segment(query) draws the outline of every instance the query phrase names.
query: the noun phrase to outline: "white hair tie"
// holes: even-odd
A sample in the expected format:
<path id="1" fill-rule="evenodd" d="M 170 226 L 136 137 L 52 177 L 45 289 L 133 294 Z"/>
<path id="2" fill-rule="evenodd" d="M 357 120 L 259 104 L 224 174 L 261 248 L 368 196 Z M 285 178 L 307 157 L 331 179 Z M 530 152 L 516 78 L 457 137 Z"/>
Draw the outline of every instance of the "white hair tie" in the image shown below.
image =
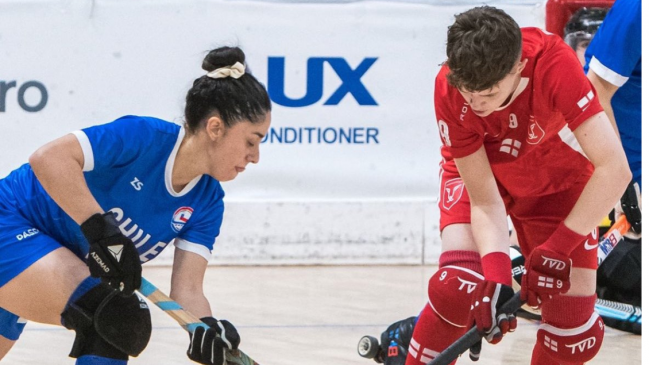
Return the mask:
<path id="1" fill-rule="evenodd" d="M 237 79 L 241 77 L 245 72 L 245 66 L 239 62 L 237 62 L 233 65 L 220 68 L 214 70 L 206 74 L 208 77 L 216 79 L 230 77 Z"/>

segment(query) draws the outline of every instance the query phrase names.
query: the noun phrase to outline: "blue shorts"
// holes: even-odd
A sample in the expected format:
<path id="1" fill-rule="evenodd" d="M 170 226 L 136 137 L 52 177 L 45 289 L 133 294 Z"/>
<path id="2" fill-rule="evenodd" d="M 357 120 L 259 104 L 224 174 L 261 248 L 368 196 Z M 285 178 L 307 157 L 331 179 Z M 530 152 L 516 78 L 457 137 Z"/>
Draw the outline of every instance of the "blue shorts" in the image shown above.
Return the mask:
<path id="1" fill-rule="evenodd" d="M 0 309 L 0 336 L 1 336 L 13 341 L 17 340 L 23 331 L 26 324 L 26 321 L 20 318 L 16 315 L 1 308 Z"/>
<path id="2" fill-rule="evenodd" d="M 34 263 L 54 250 L 63 247 L 56 240 L 41 232 L 28 222 L 21 217 L 16 215 L 9 217 L 0 210 L 0 288 L 17 276 Z"/>
<path id="3" fill-rule="evenodd" d="M 34 228 L 29 223 L 16 215 L 9 217 L 0 210 L 0 288 L 17 276 L 34 263 L 55 249 L 62 247 L 57 241 Z M 25 326 L 25 321 L 12 313 L 0 308 L 0 335 L 10 340 L 17 341 Z"/>

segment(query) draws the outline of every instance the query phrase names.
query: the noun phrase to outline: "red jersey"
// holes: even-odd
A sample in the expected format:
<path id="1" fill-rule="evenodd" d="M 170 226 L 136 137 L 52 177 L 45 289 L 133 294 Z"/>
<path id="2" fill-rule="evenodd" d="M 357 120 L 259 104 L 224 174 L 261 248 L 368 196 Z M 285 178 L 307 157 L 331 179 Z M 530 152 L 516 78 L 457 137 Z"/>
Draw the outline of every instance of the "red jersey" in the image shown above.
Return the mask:
<path id="1" fill-rule="evenodd" d="M 589 118 L 603 110 L 592 86 L 587 78 L 573 50 L 558 36 L 547 34 L 537 28 L 522 28 L 522 58 L 528 61 L 522 73 L 520 82 L 508 104 L 485 117 L 478 117 L 471 109 L 458 90 L 449 84 L 446 78 L 449 69 L 445 64 L 436 77 L 434 101 L 439 130 L 443 145 L 444 170 L 456 170 L 453 159 L 468 156 L 484 145 L 494 174 L 501 188 L 501 194 L 512 198 L 540 196 L 567 190 L 578 180 L 583 181 L 592 175 L 593 166 L 583 153 L 572 131 Z"/>

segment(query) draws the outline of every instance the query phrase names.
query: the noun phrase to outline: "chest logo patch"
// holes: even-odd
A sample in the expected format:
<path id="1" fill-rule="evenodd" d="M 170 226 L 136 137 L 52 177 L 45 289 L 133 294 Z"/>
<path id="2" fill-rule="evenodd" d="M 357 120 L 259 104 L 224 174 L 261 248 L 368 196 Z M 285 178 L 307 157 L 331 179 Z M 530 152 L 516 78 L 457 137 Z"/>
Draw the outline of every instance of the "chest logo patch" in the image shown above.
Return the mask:
<path id="1" fill-rule="evenodd" d="M 184 226 L 190 218 L 194 210 L 190 207 L 181 207 L 176 210 L 173 215 L 171 222 L 171 227 L 175 232 L 179 232 Z"/>
<path id="2" fill-rule="evenodd" d="M 534 116 L 530 116 L 530 122 L 528 128 L 528 135 L 527 140 L 528 144 L 535 145 L 541 141 L 545 135 L 544 131 L 536 120 Z"/>
<path id="3" fill-rule="evenodd" d="M 443 206 L 446 210 L 450 210 L 460 199 L 464 190 L 464 186 L 463 181 L 459 178 L 455 178 L 449 180 L 445 182 L 444 186 L 443 199 Z"/>

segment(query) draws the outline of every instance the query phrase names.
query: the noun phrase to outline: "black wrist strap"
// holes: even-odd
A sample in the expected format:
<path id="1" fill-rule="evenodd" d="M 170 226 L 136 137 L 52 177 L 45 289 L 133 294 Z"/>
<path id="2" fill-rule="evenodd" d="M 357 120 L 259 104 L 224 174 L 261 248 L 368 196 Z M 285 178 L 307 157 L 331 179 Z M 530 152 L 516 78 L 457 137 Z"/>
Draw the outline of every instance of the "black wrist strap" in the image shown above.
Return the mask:
<path id="1" fill-rule="evenodd" d="M 82 232 L 86 238 L 90 243 L 99 241 L 103 238 L 120 234 L 119 225 L 113 213 L 108 212 L 103 214 L 97 213 L 93 215 L 84 222 L 80 226 Z"/>
<path id="2" fill-rule="evenodd" d="M 201 320 L 201 321 L 211 327 L 218 328 L 218 321 L 216 318 L 212 317 L 204 317 L 199 319 Z"/>

